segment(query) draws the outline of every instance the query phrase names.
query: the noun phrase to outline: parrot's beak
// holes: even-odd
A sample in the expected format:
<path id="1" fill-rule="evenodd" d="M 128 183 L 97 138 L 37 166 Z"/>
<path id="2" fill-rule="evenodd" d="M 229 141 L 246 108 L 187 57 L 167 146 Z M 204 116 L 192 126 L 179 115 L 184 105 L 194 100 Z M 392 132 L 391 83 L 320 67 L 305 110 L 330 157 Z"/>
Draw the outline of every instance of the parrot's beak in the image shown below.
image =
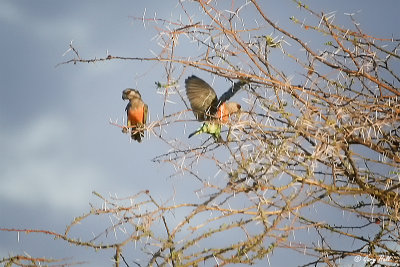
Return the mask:
<path id="1" fill-rule="evenodd" d="M 126 89 L 122 92 L 122 98 L 123 100 L 127 100 L 128 99 L 128 95 L 130 90 Z"/>

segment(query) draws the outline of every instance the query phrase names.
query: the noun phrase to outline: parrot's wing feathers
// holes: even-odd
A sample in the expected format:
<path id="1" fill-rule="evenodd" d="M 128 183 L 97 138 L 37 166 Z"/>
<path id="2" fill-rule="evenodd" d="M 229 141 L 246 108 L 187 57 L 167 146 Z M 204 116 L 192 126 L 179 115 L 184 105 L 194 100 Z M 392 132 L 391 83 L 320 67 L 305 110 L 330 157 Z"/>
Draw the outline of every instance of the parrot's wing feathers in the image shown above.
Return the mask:
<path id="1" fill-rule="evenodd" d="M 148 109 L 148 105 L 146 104 L 144 104 L 143 110 L 144 108 L 143 115 L 143 125 L 145 125 L 147 121 Z"/>
<path id="2" fill-rule="evenodd" d="M 223 103 L 227 101 L 235 95 L 244 85 L 248 84 L 248 82 L 244 80 L 239 80 L 241 81 L 235 82 L 233 86 L 220 96 L 219 103 Z"/>
<path id="3" fill-rule="evenodd" d="M 128 104 L 126 106 L 125 110 L 128 114 L 128 112 L 131 106 L 131 104 L 129 101 Z"/>
<path id="4" fill-rule="evenodd" d="M 211 115 L 213 115 L 217 112 L 218 104 L 218 100 L 215 92 L 213 88 L 207 83 L 203 80 L 193 75 L 189 77 L 185 80 L 186 93 L 188 98 L 191 105 L 192 110 L 197 119 L 201 121 L 209 119 Z"/>

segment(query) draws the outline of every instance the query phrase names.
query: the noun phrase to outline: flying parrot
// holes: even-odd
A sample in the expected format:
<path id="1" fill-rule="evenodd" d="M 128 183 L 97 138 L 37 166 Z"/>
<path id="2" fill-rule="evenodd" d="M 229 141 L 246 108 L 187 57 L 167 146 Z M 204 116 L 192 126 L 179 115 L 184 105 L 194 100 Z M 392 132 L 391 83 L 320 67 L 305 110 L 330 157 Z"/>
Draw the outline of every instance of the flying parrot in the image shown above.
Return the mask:
<path id="1" fill-rule="evenodd" d="M 239 82 L 234 85 L 231 90 L 222 95 L 220 99 L 218 99 L 214 89 L 207 83 L 203 80 L 193 75 L 185 80 L 186 93 L 190 103 L 193 112 L 197 120 L 201 121 L 205 121 L 201 127 L 196 131 L 189 135 L 189 137 L 203 133 L 211 134 L 215 140 L 220 141 L 221 139 L 220 135 L 221 131 L 221 123 L 226 123 L 230 115 L 239 111 L 241 108 L 240 104 L 233 102 L 226 102 L 241 86 L 245 84 L 244 82 Z"/>
<path id="2" fill-rule="evenodd" d="M 122 91 L 122 100 L 130 100 L 125 109 L 127 113 L 127 126 L 122 129 L 122 133 L 126 133 L 130 130 L 131 134 L 131 138 L 139 142 L 140 142 L 144 136 L 144 131 L 143 127 L 145 126 L 147 120 L 147 116 L 148 106 L 142 100 L 139 91 L 135 89 L 128 88 Z"/>

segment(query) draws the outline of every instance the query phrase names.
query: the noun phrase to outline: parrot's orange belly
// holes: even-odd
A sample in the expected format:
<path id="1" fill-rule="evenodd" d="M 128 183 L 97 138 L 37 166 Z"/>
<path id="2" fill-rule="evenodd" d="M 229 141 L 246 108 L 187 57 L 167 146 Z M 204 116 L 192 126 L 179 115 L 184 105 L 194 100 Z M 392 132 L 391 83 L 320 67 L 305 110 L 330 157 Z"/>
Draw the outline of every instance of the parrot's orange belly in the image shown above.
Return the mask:
<path id="1" fill-rule="evenodd" d="M 133 109 L 129 110 L 128 115 L 128 119 L 131 123 L 132 124 L 143 123 L 144 113 L 143 107 L 140 108 L 132 110 Z"/>
<path id="2" fill-rule="evenodd" d="M 226 123 L 228 119 L 229 114 L 225 114 L 226 112 L 225 103 L 224 103 L 222 104 L 221 104 L 217 112 L 217 115 L 218 119 L 222 120 L 222 122 Z"/>

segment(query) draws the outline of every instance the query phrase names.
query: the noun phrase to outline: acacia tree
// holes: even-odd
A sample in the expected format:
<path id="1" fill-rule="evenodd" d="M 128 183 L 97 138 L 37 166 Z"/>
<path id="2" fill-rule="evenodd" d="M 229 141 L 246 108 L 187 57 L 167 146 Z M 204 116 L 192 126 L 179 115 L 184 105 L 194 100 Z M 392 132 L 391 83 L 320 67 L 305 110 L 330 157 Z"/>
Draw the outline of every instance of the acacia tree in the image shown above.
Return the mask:
<path id="1" fill-rule="evenodd" d="M 298 1 L 293 1 L 308 19 L 291 17 L 295 32 L 280 26 L 273 21 L 259 1 L 248 1 L 226 7 L 216 1 L 197 0 L 193 3 L 178 1 L 183 16 L 175 21 L 158 18 L 136 18 L 147 24 L 156 23 L 157 39 L 161 46 L 158 56 L 150 58 L 135 58 L 109 55 L 103 58 L 85 59 L 80 57 L 76 48 L 70 45 L 75 57 L 65 63 L 86 63 L 116 60 L 156 61 L 165 67 L 167 81 L 156 83 L 165 96 L 162 118 L 149 124 L 146 130 L 169 145 L 170 150 L 157 156 L 153 161 L 173 165 L 178 172 L 188 174 L 201 183 L 192 201 L 179 201 L 179 195 L 164 203 L 157 202 L 147 190 L 124 199 L 105 198 L 96 193 L 106 203 L 101 207 L 95 207 L 85 215 L 74 219 L 62 235 L 48 231 L 24 230 L 52 235 L 74 245 L 115 250 L 116 267 L 123 261 L 127 266 L 141 265 L 123 251 L 130 244 L 134 244 L 148 260 L 147 265 L 197 266 L 203 264 L 225 265 L 231 263 L 253 264 L 262 261 L 268 263 L 274 250 L 296 251 L 304 267 L 322 264 L 333 266 L 346 262 L 366 261 L 370 265 L 394 266 L 400 262 L 399 243 L 400 132 L 399 49 L 400 39 L 373 37 L 365 33 L 351 15 L 349 29 L 334 23 L 335 13 L 318 13 Z M 225 125 L 224 142 L 215 142 L 211 137 L 195 147 L 184 138 L 180 140 L 169 138 L 161 129 L 193 120 L 188 109 L 170 114 L 167 109 L 169 96 L 178 95 L 181 102 L 189 107 L 179 84 L 189 69 L 196 69 L 235 81 L 239 80 L 247 82 L 239 93 L 245 103 L 242 112 Z M 83 239 L 70 236 L 70 230 L 90 217 L 113 215 L 114 223 L 94 238 Z M 17 256 L 0 261 L 22 265 L 28 261 L 36 264 L 45 260 Z M 196 5 L 203 16 L 195 19 L 191 16 L 192 5 Z M 110 232 L 121 236 L 123 241 L 113 242 L 107 237 Z M 218 179 L 207 179 L 210 169 L 218 173 Z M 312 44 L 305 41 L 304 35 L 313 36 Z M 184 55 L 189 46 L 191 55 Z M 23 231 L 20 229 L 2 229 L 10 231 Z"/>

